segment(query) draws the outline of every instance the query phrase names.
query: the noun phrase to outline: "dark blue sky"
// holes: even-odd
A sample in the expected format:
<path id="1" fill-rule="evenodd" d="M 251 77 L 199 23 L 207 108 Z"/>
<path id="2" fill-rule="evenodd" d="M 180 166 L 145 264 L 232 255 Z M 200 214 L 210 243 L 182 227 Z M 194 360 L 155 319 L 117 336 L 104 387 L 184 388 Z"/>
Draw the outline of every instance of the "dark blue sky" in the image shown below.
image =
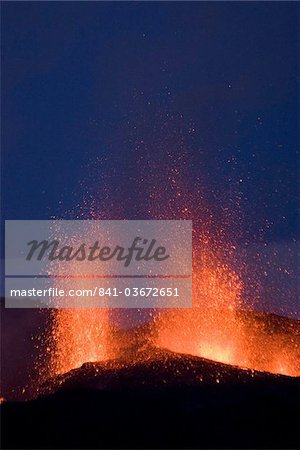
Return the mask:
<path id="1" fill-rule="evenodd" d="M 185 175 L 191 191 L 198 182 L 208 202 L 218 211 L 225 197 L 238 197 L 245 236 L 250 240 L 262 239 L 277 240 L 289 239 L 296 234 L 297 158 L 298 135 L 297 130 L 297 4 L 286 2 L 179 3 L 155 2 L 110 3 L 90 2 L 4 2 L 2 6 L 2 143 L 3 155 L 4 216 L 8 219 L 46 219 L 52 217 L 66 217 L 67 209 L 78 213 L 87 190 L 92 192 L 84 201 L 91 204 L 97 194 L 101 209 L 102 186 L 108 186 L 112 201 L 116 204 L 124 202 L 126 208 L 135 209 L 135 216 L 144 215 L 142 204 L 147 202 L 147 190 L 139 189 L 141 174 L 146 172 L 147 158 L 162 162 L 162 175 L 171 151 L 176 159 L 183 149 L 189 165 Z M 131 205 L 137 197 L 139 205 Z"/>

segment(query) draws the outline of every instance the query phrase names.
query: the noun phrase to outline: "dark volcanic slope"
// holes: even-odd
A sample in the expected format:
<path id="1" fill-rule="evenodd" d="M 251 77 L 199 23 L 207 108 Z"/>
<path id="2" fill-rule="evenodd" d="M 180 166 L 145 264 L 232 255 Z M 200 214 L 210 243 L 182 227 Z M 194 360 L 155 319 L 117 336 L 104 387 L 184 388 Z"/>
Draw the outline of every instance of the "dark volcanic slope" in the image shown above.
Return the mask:
<path id="1" fill-rule="evenodd" d="M 44 395 L 61 390 L 82 388 L 97 389 L 130 389 L 168 387 L 192 386 L 222 384 L 231 385 L 235 383 L 246 383 L 253 382 L 253 378 L 271 381 L 290 378 L 237 367 L 194 356 L 172 352 L 166 349 L 159 349 L 152 346 L 145 349 L 136 349 L 132 356 L 128 355 L 123 359 L 112 360 L 105 362 L 87 363 L 82 366 L 67 373 L 49 380 L 41 389 L 41 394 Z"/>
<path id="2" fill-rule="evenodd" d="M 210 448 L 300 448 L 297 438 L 298 379 L 248 371 L 194 357 L 175 354 L 169 351 L 148 349 L 147 351 L 139 351 L 135 362 L 113 361 L 106 363 L 90 363 L 57 378 L 43 388 L 44 397 L 25 403 L 5 403 L 2 407 L 3 439 L 2 444 L 4 448 Z"/>

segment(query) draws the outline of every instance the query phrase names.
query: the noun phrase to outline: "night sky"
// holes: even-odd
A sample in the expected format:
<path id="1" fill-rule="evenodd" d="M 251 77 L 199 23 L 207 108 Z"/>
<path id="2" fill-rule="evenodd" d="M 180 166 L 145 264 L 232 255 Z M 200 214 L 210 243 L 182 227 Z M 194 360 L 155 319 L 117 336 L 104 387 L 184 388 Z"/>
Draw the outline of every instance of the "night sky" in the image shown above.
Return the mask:
<path id="1" fill-rule="evenodd" d="M 135 167 L 133 148 L 139 140 L 155 152 L 153 142 L 161 142 L 168 131 L 156 125 L 171 117 L 169 127 L 184 135 L 186 152 L 192 157 L 191 177 L 203 177 L 207 189 L 217 201 L 220 194 L 233 189 L 241 193 L 241 202 L 247 225 L 255 237 L 259 228 L 264 228 L 268 239 L 287 239 L 296 233 L 295 215 L 297 180 L 297 4 L 285 2 L 269 3 L 187 3 L 7 2 L 2 5 L 3 39 L 2 43 L 3 91 L 2 96 L 4 195 L 4 216 L 10 219 L 46 219 L 54 216 L 65 217 L 65 210 L 75 210 L 80 199 L 82 182 L 98 184 L 100 190 L 104 170 L 111 172 L 110 187 L 113 192 L 133 174 Z M 160 145 L 161 159 L 165 157 L 167 146 Z M 110 160 L 104 167 L 97 161 L 104 157 Z"/>
<path id="2" fill-rule="evenodd" d="M 149 192 L 157 174 L 162 181 L 171 155 L 183 171 L 190 198 L 196 190 L 217 216 L 226 202 L 237 208 L 241 242 L 270 243 L 292 242 L 297 234 L 296 211 L 298 166 L 297 93 L 297 14 L 299 6 L 294 2 L 152 2 L 3 2 L 2 7 L 2 125 L 3 219 L 39 219 L 87 217 L 91 210 L 107 211 L 106 218 L 148 218 Z"/>

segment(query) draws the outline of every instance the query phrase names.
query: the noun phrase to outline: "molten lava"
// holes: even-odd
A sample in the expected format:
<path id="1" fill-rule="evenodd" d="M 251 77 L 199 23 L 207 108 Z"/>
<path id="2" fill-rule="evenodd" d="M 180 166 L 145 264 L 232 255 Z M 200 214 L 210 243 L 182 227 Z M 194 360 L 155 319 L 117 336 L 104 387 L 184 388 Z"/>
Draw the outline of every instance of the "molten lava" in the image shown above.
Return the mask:
<path id="1" fill-rule="evenodd" d="M 227 265 L 223 263 L 207 248 L 203 247 L 194 264 L 193 279 L 193 308 L 177 310 L 157 311 L 148 325 L 146 334 L 143 326 L 143 336 L 136 336 L 136 340 L 146 342 L 159 348 L 196 356 L 244 368 L 293 376 L 300 375 L 299 349 L 300 345 L 300 327 L 296 321 L 242 310 L 243 285 L 240 279 Z M 133 353 L 135 346 L 124 338 L 124 334 L 118 332 L 107 309 L 63 309 L 52 312 L 51 342 L 49 348 L 51 361 L 50 366 L 51 375 L 63 374 L 87 362 L 104 361 L 115 358 L 128 359 L 129 352 L 131 364 L 141 356 L 136 349 L 136 356 Z M 71 282 L 81 286 L 84 282 L 81 278 Z M 136 333 L 140 333 L 138 327 Z"/>
<path id="2" fill-rule="evenodd" d="M 67 372 L 72 369 L 79 367 L 84 363 L 88 361 L 102 361 L 108 358 L 108 350 L 107 346 L 108 334 L 108 311 L 99 309 L 62 309 L 57 311 L 53 314 L 52 331 L 53 345 L 51 349 L 51 370 L 52 374 L 58 374 Z"/>
<path id="3" fill-rule="evenodd" d="M 278 320 L 270 315 L 243 311 L 243 284 L 240 278 L 224 260 L 225 251 L 221 244 L 204 235 L 203 239 L 194 242 L 193 257 L 193 305 L 192 309 L 158 310 L 149 318 L 148 343 L 160 348 L 201 357 L 239 367 L 294 376 L 300 375 L 300 331 L 298 322 L 287 319 Z M 123 358 L 128 353 L 126 348 L 130 348 L 130 360 L 134 362 L 133 347 L 130 342 L 123 342 L 122 334 L 115 333 L 116 325 L 106 309 L 60 309 L 52 311 L 51 330 L 48 348 L 50 355 L 49 375 L 63 374 L 87 362 L 104 361 L 114 358 Z M 71 287 L 85 288 L 85 278 L 74 278 L 69 280 Z M 81 266 L 73 269 L 73 273 L 80 273 L 82 261 Z M 130 314 L 137 313 L 128 311 L 128 320 L 130 323 Z"/>
<path id="4" fill-rule="evenodd" d="M 223 264 L 217 261 L 214 255 L 206 255 L 193 275 L 193 309 L 169 311 L 160 315 L 157 320 L 158 331 L 156 345 L 176 352 L 189 354 L 228 364 L 250 369 L 294 376 L 300 375 L 300 327 L 297 322 L 284 318 L 280 319 L 270 315 L 241 310 L 242 284 L 236 274 Z"/>
<path id="5" fill-rule="evenodd" d="M 48 350 L 50 354 L 50 361 L 48 369 L 48 375 L 52 376 L 70 371 L 75 368 L 79 367 L 86 362 L 99 361 L 105 360 L 112 356 L 109 351 L 108 343 L 109 337 L 109 328 L 108 311 L 104 309 L 85 308 L 62 309 L 55 309 L 51 311 L 50 330 L 50 336 L 48 336 Z M 87 282 L 85 277 L 81 277 L 80 274 L 86 274 L 86 261 L 78 261 L 75 259 L 70 262 L 70 273 L 79 274 L 74 278 L 55 278 L 55 287 L 60 287 L 60 282 L 70 289 L 74 287 L 84 289 Z M 70 243 L 75 246 L 83 240 L 84 236 L 73 236 Z M 92 233 L 97 236 L 97 232 L 92 229 Z M 49 270 L 51 274 L 51 266 Z"/>
<path id="6" fill-rule="evenodd" d="M 300 328 L 298 322 L 243 310 L 243 284 L 240 277 L 228 262 L 226 255 L 233 256 L 235 248 L 230 244 L 231 220 L 236 224 L 234 213 L 224 204 L 218 214 L 218 219 L 214 218 L 210 208 L 204 202 L 201 190 L 193 186 L 188 187 L 189 166 L 186 162 L 181 146 L 177 153 L 167 152 L 169 160 L 163 167 L 160 153 L 153 155 L 146 165 L 141 165 L 139 174 L 146 189 L 145 196 L 148 200 L 147 214 L 156 219 L 192 219 L 194 228 L 193 245 L 193 307 L 189 309 L 163 311 L 155 310 L 149 319 L 148 343 L 159 348 L 165 348 L 175 352 L 193 355 L 228 364 L 250 369 L 294 376 L 300 375 Z M 127 342 L 122 342 L 122 332 L 117 339 L 111 336 L 112 330 L 115 326 L 106 310 L 59 310 L 53 312 L 52 317 L 50 352 L 51 356 L 51 374 L 59 374 L 91 361 L 104 361 L 110 358 L 119 358 L 126 355 L 126 348 L 130 348 L 130 361 L 134 362 L 133 347 Z M 234 198 L 229 198 L 229 205 L 234 203 L 234 211 L 237 210 Z M 137 313 L 128 311 L 128 322 Z M 109 197 L 108 208 L 112 208 L 113 203 Z M 92 214 L 92 218 L 101 219 L 101 216 Z M 81 284 L 80 279 L 71 281 Z M 75 269 L 73 273 L 81 273 Z"/>

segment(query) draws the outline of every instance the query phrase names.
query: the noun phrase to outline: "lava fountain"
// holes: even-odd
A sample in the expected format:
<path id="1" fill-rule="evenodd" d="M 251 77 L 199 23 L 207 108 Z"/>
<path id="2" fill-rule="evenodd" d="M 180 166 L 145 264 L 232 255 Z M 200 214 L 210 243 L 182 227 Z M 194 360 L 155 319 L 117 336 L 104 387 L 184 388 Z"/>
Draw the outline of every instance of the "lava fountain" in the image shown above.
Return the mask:
<path id="1" fill-rule="evenodd" d="M 154 319 L 156 332 L 154 344 L 159 347 L 182 353 L 198 356 L 243 368 L 295 376 L 300 375 L 300 322 L 267 314 L 257 314 L 252 306 L 254 298 L 245 300 L 245 288 L 242 275 L 248 261 L 234 263 L 236 254 L 236 237 L 242 234 L 239 213 L 239 197 L 231 192 L 231 199 L 224 199 L 219 209 L 214 213 L 203 198 L 203 189 L 196 186 L 191 187 L 188 182 L 190 166 L 185 152 L 180 149 L 175 155 L 168 152 L 169 160 L 166 166 L 162 167 L 159 154 L 153 163 L 153 170 L 148 173 L 148 180 L 151 191 L 149 197 L 149 210 L 155 219 L 193 219 L 193 296 L 191 309 L 180 309 L 158 312 Z M 256 285 L 255 274 L 250 283 Z M 142 175 L 146 178 L 147 174 L 143 171 Z M 233 230 L 235 234 L 232 240 Z"/>
<path id="2" fill-rule="evenodd" d="M 80 308 L 66 308 L 53 309 L 51 312 L 50 325 L 47 339 L 48 341 L 48 350 L 50 354 L 50 363 L 48 369 L 50 376 L 61 374 L 81 366 L 86 362 L 103 361 L 113 356 L 109 350 L 109 339 L 110 333 L 108 309 L 84 308 L 84 297 Z M 88 277 L 83 274 L 88 273 L 88 269 L 85 262 L 73 260 L 69 263 L 68 273 L 76 275 L 69 278 L 68 274 L 54 278 L 55 287 L 59 288 L 62 283 L 65 289 L 85 289 Z M 75 248 L 76 242 L 81 241 L 85 236 L 74 236 L 70 239 Z M 93 227 L 89 227 L 93 236 L 94 233 Z M 100 237 L 96 235 L 96 240 Z M 97 282 L 100 286 L 101 281 Z"/>
<path id="3" fill-rule="evenodd" d="M 108 314 L 106 310 L 94 309 L 61 309 L 52 313 L 52 328 L 51 333 L 52 343 L 51 362 L 50 366 L 52 374 L 55 375 L 67 372 L 72 369 L 79 367 L 84 363 L 88 361 L 102 361 L 108 358 L 107 341 L 108 337 Z"/>
<path id="4" fill-rule="evenodd" d="M 178 352 L 198 356 L 243 368 L 295 376 L 300 375 L 300 325 L 297 321 L 242 309 L 243 283 L 229 266 L 220 262 L 211 251 L 203 250 L 204 254 L 200 258 L 200 263 L 193 271 L 193 309 L 169 311 L 158 316 L 157 323 L 158 328 L 156 345 L 165 348 Z"/>
<path id="5" fill-rule="evenodd" d="M 148 341 L 150 345 L 171 350 L 175 352 L 193 355 L 228 364 L 250 369 L 294 376 L 300 375 L 300 327 L 299 322 L 266 314 L 260 314 L 245 308 L 243 283 L 239 268 L 233 267 L 227 255 L 234 256 L 235 248 L 230 242 L 230 230 L 236 218 L 230 223 L 232 211 L 224 204 L 222 208 L 224 214 L 223 221 L 216 218 L 203 199 L 200 187 L 187 185 L 189 167 L 180 148 L 175 156 L 167 152 L 168 160 L 164 168 L 159 153 L 152 155 L 144 167 L 140 167 L 139 175 L 146 190 L 144 194 L 148 201 L 145 217 L 157 219 L 192 219 L 194 224 L 193 239 L 193 305 L 192 309 L 172 310 L 156 310 L 148 316 Z M 51 374 L 58 374 L 80 366 L 85 362 L 106 360 L 110 358 L 118 358 L 125 354 L 124 342 L 113 340 L 112 335 L 115 326 L 112 322 L 112 315 L 106 310 L 71 310 L 57 310 L 52 313 L 49 350 L 51 357 Z M 130 314 L 134 315 L 136 312 L 126 312 L 130 323 Z M 131 362 L 134 362 L 134 356 L 131 351 Z M 229 203 L 236 203 L 231 197 Z M 71 281 L 81 282 L 79 278 Z M 142 189 L 138 193 L 143 196 Z"/>

